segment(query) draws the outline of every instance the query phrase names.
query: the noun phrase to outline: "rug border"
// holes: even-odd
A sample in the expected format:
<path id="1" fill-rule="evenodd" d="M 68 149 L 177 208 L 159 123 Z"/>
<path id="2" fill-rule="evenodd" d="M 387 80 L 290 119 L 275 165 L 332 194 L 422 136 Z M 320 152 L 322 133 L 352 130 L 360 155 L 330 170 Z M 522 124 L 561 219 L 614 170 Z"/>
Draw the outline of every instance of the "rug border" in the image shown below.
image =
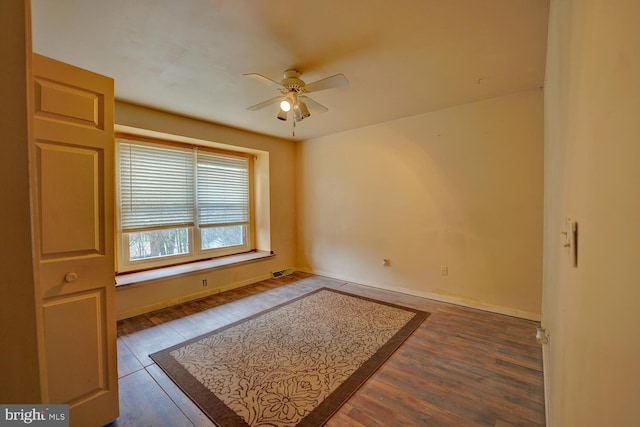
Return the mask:
<path id="1" fill-rule="evenodd" d="M 423 322 L 431 314 L 424 311 L 328 287 L 322 287 L 298 296 L 275 306 L 216 329 L 186 340 L 154 353 L 149 356 L 187 397 L 216 425 L 250 426 L 213 393 L 197 380 L 180 364 L 170 355 L 171 351 L 202 339 L 212 334 L 220 332 L 319 292 L 328 291 L 345 295 L 415 313 L 411 320 L 406 324 L 338 387 L 298 423 L 297 427 L 324 425 L 342 406 L 385 362 Z M 216 413 L 216 418 L 210 415 Z"/>

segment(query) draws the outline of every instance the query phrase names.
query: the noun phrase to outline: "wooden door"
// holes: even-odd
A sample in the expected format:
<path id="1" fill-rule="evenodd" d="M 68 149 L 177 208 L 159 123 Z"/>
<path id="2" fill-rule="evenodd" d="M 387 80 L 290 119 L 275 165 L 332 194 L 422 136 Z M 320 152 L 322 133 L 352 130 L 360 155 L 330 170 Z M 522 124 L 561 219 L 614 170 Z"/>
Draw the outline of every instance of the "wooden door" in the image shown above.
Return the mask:
<path id="1" fill-rule="evenodd" d="M 33 61 L 33 111 L 31 147 L 31 170 L 35 266 L 37 289 L 39 351 L 43 402 L 70 404 L 70 425 L 75 426 L 100 426 L 118 417 L 118 407 L 113 226 L 114 193 L 113 80 L 109 78 L 34 54 Z"/>

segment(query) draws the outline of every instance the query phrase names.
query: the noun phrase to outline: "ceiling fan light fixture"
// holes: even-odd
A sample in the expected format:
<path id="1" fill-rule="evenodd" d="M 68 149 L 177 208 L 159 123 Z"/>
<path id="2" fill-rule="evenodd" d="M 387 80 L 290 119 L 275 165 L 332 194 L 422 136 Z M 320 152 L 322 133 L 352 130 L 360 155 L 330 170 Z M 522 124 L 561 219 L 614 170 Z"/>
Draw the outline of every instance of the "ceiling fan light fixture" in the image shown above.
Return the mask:
<path id="1" fill-rule="evenodd" d="M 300 112 L 301 116 L 301 120 L 310 116 L 311 114 L 308 108 L 304 102 L 303 101 L 299 101 L 297 105 L 294 108 L 294 113 L 296 109 Z"/>
<path id="2" fill-rule="evenodd" d="M 288 112 L 281 108 L 278 113 L 277 118 L 280 120 L 285 121 L 287 120 Z"/>
<path id="3" fill-rule="evenodd" d="M 291 105 L 288 99 L 284 99 L 286 100 L 281 101 L 280 106 L 281 111 L 287 112 L 290 111 L 291 107 Z"/>
<path id="4" fill-rule="evenodd" d="M 280 109 L 283 111 L 287 112 L 296 107 L 298 100 L 296 95 L 295 92 L 289 92 L 280 103 Z"/>

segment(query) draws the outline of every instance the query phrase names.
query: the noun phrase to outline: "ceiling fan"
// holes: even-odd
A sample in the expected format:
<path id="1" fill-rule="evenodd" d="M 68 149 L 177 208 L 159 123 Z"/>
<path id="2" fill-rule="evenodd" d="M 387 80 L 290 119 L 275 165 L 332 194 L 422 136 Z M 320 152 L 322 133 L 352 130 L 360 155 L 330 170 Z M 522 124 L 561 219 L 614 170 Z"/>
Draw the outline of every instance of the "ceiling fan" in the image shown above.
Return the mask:
<path id="1" fill-rule="evenodd" d="M 310 116 L 310 108 L 319 112 L 326 112 L 328 108 L 308 97 L 304 94 L 349 85 L 349 82 L 343 74 L 338 74 L 307 84 L 300 79 L 301 73 L 296 70 L 286 70 L 283 74 L 283 79 L 280 83 L 276 81 L 257 73 L 249 73 L 244 75 L 250 77 L 255 78 L 277 88 L 282 95 L 278 96 L 248 107 L 247 110 L 252 111 L 257 111 L 273 104 L 280 103 L 280 109 L 276 118 L 286 121 L 290 111 L 292 112 L 294 124 Z"/>

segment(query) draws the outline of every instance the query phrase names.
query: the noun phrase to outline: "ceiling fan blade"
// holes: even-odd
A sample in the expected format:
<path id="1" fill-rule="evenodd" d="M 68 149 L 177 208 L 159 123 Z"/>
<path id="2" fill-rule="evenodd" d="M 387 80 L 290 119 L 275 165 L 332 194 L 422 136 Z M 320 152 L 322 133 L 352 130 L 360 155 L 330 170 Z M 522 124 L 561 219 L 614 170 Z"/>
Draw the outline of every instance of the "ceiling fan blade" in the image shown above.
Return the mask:
<path id="1" fill-rule="evenodd" d="M 252 111 L 256 111 L 278 102 L 283 98 L 279 96 L 267 100 L 257 104 L 247 107 L 247 110 Z"/>
<path id="2" fill-rule="evenodd" d="M 349 82 L 345 76 L 341 73 L 317 81 L 309 84 L 305 85 L 306 92 L 315 92 L 323 90 L 345 86 L 349 84 Z"/>
<path id="3" fill-rule="evenodd" d="M 279 89 L 283 89 L 284 87 L 281 83 L 264 76 L 260 74 L 254 73 L 253 73 L 242 74 L 245 76 L 251 77 L 264 82 Z"/>
<path id="4" fill-rule="evenodd" d="M 301 96 L 300 99 L 311 109 L 320 113 L 328 111 L 328 108 L 314 100 L 305 96 Z"/>

